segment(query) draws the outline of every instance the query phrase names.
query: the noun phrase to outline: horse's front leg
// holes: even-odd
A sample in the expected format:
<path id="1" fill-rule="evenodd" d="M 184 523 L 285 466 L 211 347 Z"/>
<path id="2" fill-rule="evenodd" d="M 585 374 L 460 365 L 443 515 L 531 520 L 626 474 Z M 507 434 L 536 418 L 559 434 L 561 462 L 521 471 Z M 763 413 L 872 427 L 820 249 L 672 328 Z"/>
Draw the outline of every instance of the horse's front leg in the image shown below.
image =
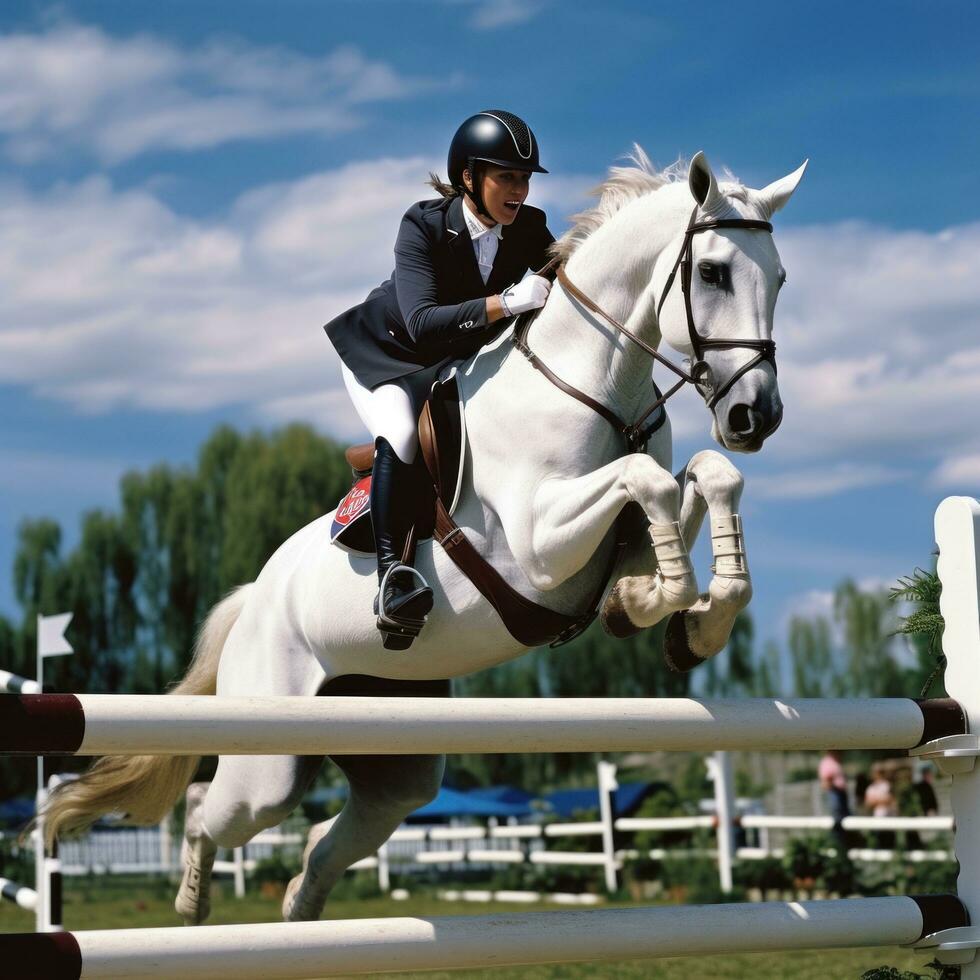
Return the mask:
<path id="1" fill-rule="evenodd" d="M 640 504 L 650 523 L 647 553 L 651 553 L 660 572 L 652 581 L 649 575 L 621 578 L 615 587 L 617 615 L 625 617 L 634 628 L 652 625 L 672 612 L 687 608 L 697 600 L 698 589 L 693 569 L 680 527 L 680 490 L 672 475 L 648 455 L 631 453 L 586 476 L 568 480 L 544 480 L 535 496 L 532 544 L 534 553 L 532 583 L 539 588 L 552 588 L 584 567 L 600 546 L 622 508 L 631 501 Z M 604 621 L 612 607 L 607 599 Z"/>
<path id="2" fill-rule="evenodd" d="M 665 641 L 665 660 L 671 669 L 681 672 L 689 671 L 721 651 L 727 642 L 737 614 L 748 605 L 752 595 L 752 589 L 738 508 L 743 488 L 743 477 L 727 458 L 717 452 L 709 450 L 696 454 L 677 477 L 682 493 L 680 525 L 687 546 L 692 547 L 707 511 L 711 533 L 714 574 L 707 592 L 702 594 L 694 605 L 672 617 L 668 625 Z"/>

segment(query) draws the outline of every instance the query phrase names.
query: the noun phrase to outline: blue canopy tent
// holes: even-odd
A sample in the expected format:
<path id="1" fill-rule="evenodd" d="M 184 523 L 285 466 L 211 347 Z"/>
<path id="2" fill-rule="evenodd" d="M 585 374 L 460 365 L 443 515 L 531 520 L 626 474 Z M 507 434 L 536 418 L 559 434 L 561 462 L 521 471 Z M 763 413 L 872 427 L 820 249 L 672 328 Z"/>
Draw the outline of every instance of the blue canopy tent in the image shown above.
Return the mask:
<path id="1" fill-rule="evenodd" d="M 8 828 L 19 828 L 27 824 L 35 815 L 35 800 L 31 797 L 17 797 L 8 799 L 0 803 L 0 826 Z"/>
<path id="2" fill-rule="evenodd" d="M 429 822 L 459 817 L 526 817 L 534 811 L 527 802 L 515 803 L 498 800 L 472 792 L 463 792 L 443 786 L 435 799 L 409 816 L 408 822 Z"/>
<path id="3" fill-rule="evenodd" d="M 597 789 L 556 790 L 542 798 L 548 813 L 567 819 L 572 818 L 577 811 L 599 810 L 599 795 Z M 613 794 L 613 811 L 616 816 L 628 815 L 636 811 L 645 798 L 664 784 L 657 783 L 627 783 L 621 785 Z"/>
<path id="4" fill-rule="evenodd" d="M 494 786 L 490 787 L 478 787 L 467 791 L 467 795 L 492 801 L 516 805 L 529 805 L 536 797 L 520 788 L 509 786 Z"/>

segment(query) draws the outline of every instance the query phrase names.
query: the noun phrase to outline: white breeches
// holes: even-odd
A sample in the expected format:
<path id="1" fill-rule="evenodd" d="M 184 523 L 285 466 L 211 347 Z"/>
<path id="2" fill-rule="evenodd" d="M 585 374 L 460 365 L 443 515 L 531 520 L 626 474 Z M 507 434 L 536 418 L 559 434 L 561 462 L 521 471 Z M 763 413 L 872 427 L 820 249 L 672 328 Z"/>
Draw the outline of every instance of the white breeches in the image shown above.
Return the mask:
<path id="1" fill-rule="evenodd" d="M 432 371 L 426 370 L 382 385 L 372 390 L 362 385 L 346 365 L 341 363 L 343 380 L 358 415 L 375 440 L 380 436 L 386 439 L 400 459 L 406 463 L 411 463 L 417 454 L 418 446 L 417 428 L 419 415 L 432 383 Z"/>

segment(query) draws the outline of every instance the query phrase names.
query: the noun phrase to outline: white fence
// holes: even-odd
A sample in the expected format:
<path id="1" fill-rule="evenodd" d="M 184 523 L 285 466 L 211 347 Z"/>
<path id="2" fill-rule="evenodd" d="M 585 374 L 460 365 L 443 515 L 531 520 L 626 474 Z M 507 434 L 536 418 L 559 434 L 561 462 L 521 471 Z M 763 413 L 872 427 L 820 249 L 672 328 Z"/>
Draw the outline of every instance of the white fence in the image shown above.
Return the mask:
<path id="1" fill-rule="evenodd" d="M 625 862 L 642 856 L 661 860 L 674 856 L 699 856 L 719 860 L 719 881 L 729 880 L 723 867 L 724 851 L 717 846 L 718 818 L 711 813 L 657 818 L 614 817 L 609 806 L 600 820 L 584 821 L 473 826 L 405 826 L 396 831 L 376 856 L 357 863 L 355 870 L 376 870 L 382 890 L 390 890 L 390 870 L 429 867 L 443 868 L 448 882 L 455 873 L 512 865 L 595 867 L 606 870 L 606 890 L 615 892 Z M 176 874 L 179 870 L 180 839 L 168 821 L 155 828 L 123 828 L 97 831 L 79 839 L 63 841 L 59 850 L 63 876 L 118 874 Z M 306 840 L 298 823 L 263 832 L 247 845 L 215 864 L 216 873 L 233 875 L 236 895 L 244 896 L 247 879 L 261 860 L 285 849 L 297 856 Z M 788 833 L 829 832 L 835 824 L 828 815 L 795 816 L 746 813 L 733 821 L 742 829 L 760 833 L 760 845 L 732 848 L 734 862 L 784 856 L 785 848 L 768 844 L 768 831 Z M 912 831 L 932 837 L 953 832 L 952 816 L 910 817 L 878 817 L 850 816 L 842 821 L 845 831 Z M 610 850 L 606 843 L 625 834 L 681 831 L 710 833 L 715 846 L 656 848 L 641 851 L 629 847 Z M 852 848 L 848 855 L 858 862 L 884 862 L 899 858 L 910 863 L 953 860 L 952 850 L 944 846 L 909 850 Z M 586 851 L 560 851 L 548 846 L 557 838 L 598 838 L 598 849 Z M 615 778 L 615 768 L 606 768 L 606 779 Z"/>

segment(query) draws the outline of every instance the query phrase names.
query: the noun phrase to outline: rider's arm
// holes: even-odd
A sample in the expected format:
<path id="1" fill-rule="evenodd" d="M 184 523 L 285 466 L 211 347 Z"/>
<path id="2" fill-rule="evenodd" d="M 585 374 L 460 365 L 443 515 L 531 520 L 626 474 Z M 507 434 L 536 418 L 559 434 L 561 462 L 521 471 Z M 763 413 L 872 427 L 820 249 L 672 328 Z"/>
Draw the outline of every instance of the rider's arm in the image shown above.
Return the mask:
<path id="1" fill-rule="evenodd" d="M 488 323 L 493 323 L 507 316 L 500 299 L 499 295 L 494 295 L 486 298 L 487 317 Z"/>
<path id="2" fill-rule="evenodd" d="M 493 304 L 483 297 L 457 304 L 438 305 L 436 280 L 429 233 L 422 220 L 409 213 L 403 218 L 395 247 L 396 285 L 398 304 L 408 331 L 420 352 L 437 356 L 466 355 L 478 346 L 467 342 L 472 334 L 479 334 L 490 322 L 488 306 Z"/>

